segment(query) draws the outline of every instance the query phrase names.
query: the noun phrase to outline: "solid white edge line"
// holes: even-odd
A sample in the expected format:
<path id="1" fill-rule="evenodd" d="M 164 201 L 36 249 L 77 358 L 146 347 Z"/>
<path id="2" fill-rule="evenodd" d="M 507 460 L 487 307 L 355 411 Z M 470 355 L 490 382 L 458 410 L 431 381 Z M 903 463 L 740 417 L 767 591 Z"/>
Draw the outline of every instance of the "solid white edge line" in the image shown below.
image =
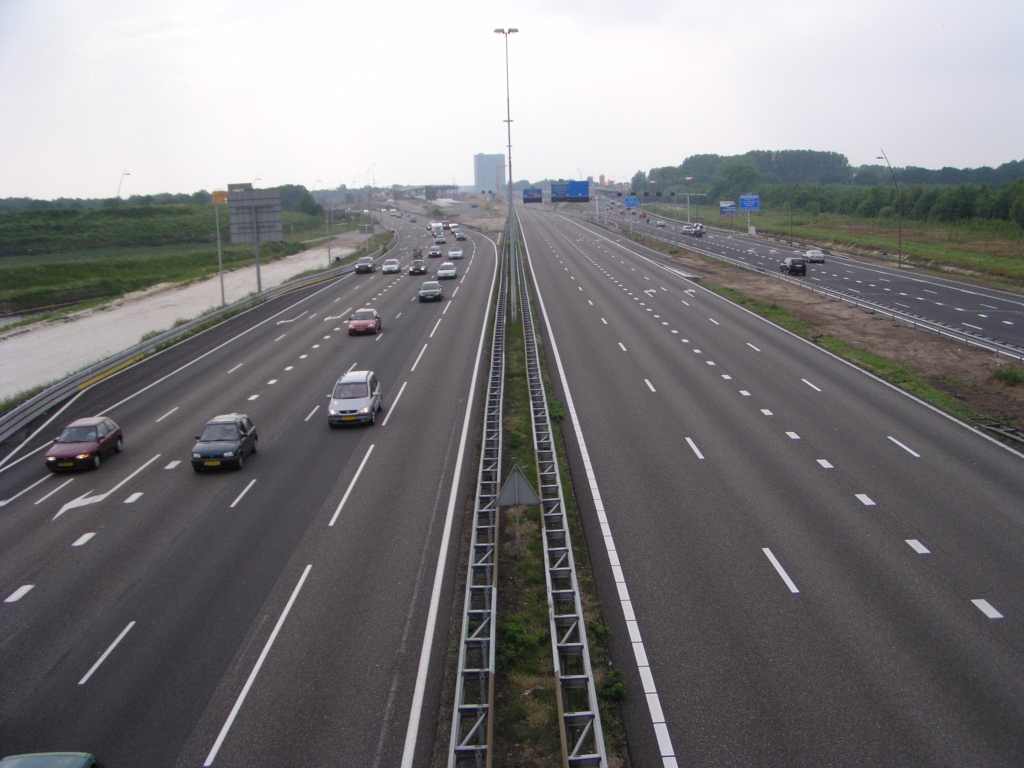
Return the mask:
<path id="1" fill-rule="evenodd" d="M 0 507 L 5 506 L 33 489 L 53 476 L 49 471 L 48 473 L 38 480 L 6 500 L 0 501 Z"/>
<path id="2" fill-rule="evenodd" d="M 434 579 L 412 701 L 401 763 L 401 768 L 412 768 L 422 713 L 430 658 L 436 629 L 437 617 L 457 499 L 469 427 L 474 408 L 474 400 L 490 315 L 491 303 L 489 299 L 481 328 L 480 336 L 463 424 L 459 450 L 457 456 Z M 488 239 L 494 250 L 495 258 L 489 297 L 494 296 L 494 288 L 498 272 L 498 254 L 496 244 Z"/>
<path id="3" fill-rule="evenodd" d="M 307 564 L 302 574 L 247 680 L 217 738 L 204 764 L 204 768 L 208 768 L 212 764 L 228 733 L 250 689 L 287 617 L 312 567 L 311 563 Z"/>
<path id="4" fill-rule="evenodd" d="M 256 479 L 252 479 L 230 505 L 230 508 L 234 508 L 242 499 L 255 483 Z"/>
<path id="5" fill-rule="evenodd" d="M 329 527 L 333 527 L 339 515 L 341 510 L 349 497 L 376 444 L 371 444 L 363 458 L 344 495 L 334 513 L 329 523 Z"/>
<path id="6" fill-rule="evenodd" d="M 47 442 L 8 465 L 7 462 L 13 456 L 23 447 L 33 439 L 62 413 L 83 394 L 85 390 L 81 390 L 58 410 L 38 428 L 0 461 L 0 473 L 14 466 L 50 444 Z"/>
<path id="7" fill-rule="evenodd" d="M 603 502 L 589 455 L 556 341 L 525 237 L 523 245 L 529 263 L 536 296 L 544 321 L 552 352 L 554 356 L 567 406 L 593 499 L 596 512 L 610 560 L 617 550 L 605 513 Z M 657 723 L 652 720 L 652 724 L 665 766 L 675 765 L 674 751 L 669 753 L 663 748 L 666 743 L 671 751 L 671 742 L 666 723 Z M 637 659 L 637 669 L 644 686 L 644 693 L 648 696 L 649 710 L 655 711 L 651 705 L 652 697 L 658 696 L 652 673 L 649 665 L 641 665 Z M 634 611 L 623 574 L 622 581 L 617 583 L 620 605 L 625 620 L 635 622 Z M 635 632 L 634 650 L 638 646 L 644 651 L 643 658 L 648 659 L 638 625 L 629 627 Z M 662 708 L 658 699 L 658 712 Z"/>
<path id="8" fill-rule="evenodd" d="M 695 443 L 690 437 L 686 437 L 685 439 L 688 444 L 696 455 L 698 459 L 703 460 L 706 458 L 704 456 L 698 448 Z"/>
<path id="9" fill-rule="evenodd" d="M 900 447 L 911 455 L 916 458 L 920 458 L 922 456 L 895 438 L 891 436 L 886 437 L 895 444 Z"/>
<path id="10" fill-rule="evenodd" d="M 388 410 L 387 414 L 382 422 L 381 427 L 386 426 L 390 417 L 398 403 L 409 381 L 404 381 L 397 395 Z"/>
<path id="11" fill-rule="evenodd" d="M 794 583 L 775 556 L 769 548 L 762 548 L 762 550 L 769 560 L 777 572 L 781 577 L 793 595 L 799 593 L 799 590 Z"/>
<path id="12" fill-rule="evenodd" d="M 79 686 L 84 685 L 123 639 L 136 623 L 133 619 L 128 624 L 78 683 Z"/>
<path id="13" fill-rule="evenodd" d="M 417 357 L 410 371 L 414 372 L 428 345 L 428 343 L 425 343 L 423 348 Z"/>

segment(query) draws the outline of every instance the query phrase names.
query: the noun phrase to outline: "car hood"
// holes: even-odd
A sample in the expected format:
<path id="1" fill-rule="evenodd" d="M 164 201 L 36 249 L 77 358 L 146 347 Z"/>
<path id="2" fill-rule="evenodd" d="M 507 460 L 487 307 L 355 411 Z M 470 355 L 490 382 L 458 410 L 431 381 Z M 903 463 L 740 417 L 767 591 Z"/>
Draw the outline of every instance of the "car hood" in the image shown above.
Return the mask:
<path id="1" fill-rule="evenodd" d="M 197 442 L 191 452 L 197 453 L 203 456 L 220 456 L 229 451 L 237 451 L 240 445 L 240 441 L 220 441 L 202 442 Z"/>
<path id="2" fill-rule="evenodd" d="M 94 441 L 88 442 L 64 443 L 55 443 L 46 453 L 46 457 L 67 458 L 75 457 L 80 454 L 94 452 L 98 447 L 98 442 Z"/>
<path id="3" fill-rule="evenodd" d="M 362 398 L 330 399 L 329 409 L 339 412 L 346 411 L 357 411 L 363 408 L 371 407 L 372 397 L 360 397 Z"/>
<path id="4" fill-rule="evenodd" d="M 349 320 L 349 327 L 367 327 L 376 323 L 376 319 L 371 319 L 363 320 Z"/>

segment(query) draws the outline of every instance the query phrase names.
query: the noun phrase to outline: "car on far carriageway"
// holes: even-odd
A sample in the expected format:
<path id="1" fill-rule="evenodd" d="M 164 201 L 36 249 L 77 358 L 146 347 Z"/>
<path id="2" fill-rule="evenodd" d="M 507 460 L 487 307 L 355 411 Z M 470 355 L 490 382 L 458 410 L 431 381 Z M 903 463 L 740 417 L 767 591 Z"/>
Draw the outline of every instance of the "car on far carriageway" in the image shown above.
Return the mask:
<path id="1" fill-rule="evenodd" d="M 382 330 L 382 320 L 378 312 L 372 308 L 360 308 L 349 318 L 348 325 L 348 332 L 350 336 L 353 335 L 366 333 L 375 334 Z"/>
<path id="2" fill-rule="evenodd" d="M 400 273 L 400 265 L 398 259 L 386 259 L 382 266 L 382 274 Z"/>
<path id="3" fill-rule="evenodd" d="M 463 259 L 463 252 L 461 248 L 456 247 L 451 249 L 448 253 L 448 257 L 450 260 L 459 259 Z"/>
<path id="4" fill-rule="evenodd" d="M 191 464 L 196 473 L 208 468 L 220 468 L 224 466 L 232 466 L 239 471 L 243 467 L 245 456 L 257 452 L 258 431 L 246 414 L 233 413 L 214 417 L 206 424 L 201 434 L 194 436 L 197 441 L 191 452 Z"/>
<path id="5" fill-rule="evenodd" d="M 825 255 L 820 249 L 810 249 L 805 253 L 804 257 L 807 263 L 818 263 L 825 264 Z"/>
<path id="6" fill-rule="evenodd" d="M 438 280 L 447 279 L 453 279 L 457 278 L 457 273 L 455 265 L 451 261 L 445 262 L 440 265 L 437 270 L 436 276 Z"/>
<path id="7" fill-rule="evenodd" d="M 121 452 L 123 445 L 123 437 L 121 429 L 109 419 L 104 417 L 89 417 L 76 420 L 66 427 L 47 452 L 45 458 L 45 463 L 50 472 L 87 467 L 98 469 L 104 456 Z"/>
<path id="8" fill-rule="evenodd" d="M 383 409 L 383 398 L 380 385 L 373 370 L 349 371 L 338 380 L 332 393 L 328 409 L 328 425 L 332 427 L 350 424 L 364 423 L 375 424 L 376 413 Z"/>
<path id="9" fill-rule="evenodd" d="M 435 258 L 442 257 L 443 253 L 441 248 L 435 245 L 430 247 L 428 251 L 428 257 Z"/>
<path id="10" fill-rule="evenodd" d="M 356 261 L 354 271 L 357 273 L 371 273 L 376 271 L 376 265 L 371 257 L 367 256 L 360 258 Z"/>
<path id="11" fill-rule="evenodd" d="M 803 257 L 786 257 L 780 264 L 780 273 L 792 275 L 806 275 L 806 263 Z"/>
<path id="12" fill-rule="evenodd" d="M 418 296 L 420 302 L 431 301 L 443 301 L 444 297 L 440 282 L 435 281 L 427 281 L 422 284 Z"/>
<path id="13" fill-rule="evenodd" d="M 415 275 L 426 274 L 428 273 L 426 262 L 422 259 L 414 259 L 411 263 L 408 271 L 410 275 Z"/>

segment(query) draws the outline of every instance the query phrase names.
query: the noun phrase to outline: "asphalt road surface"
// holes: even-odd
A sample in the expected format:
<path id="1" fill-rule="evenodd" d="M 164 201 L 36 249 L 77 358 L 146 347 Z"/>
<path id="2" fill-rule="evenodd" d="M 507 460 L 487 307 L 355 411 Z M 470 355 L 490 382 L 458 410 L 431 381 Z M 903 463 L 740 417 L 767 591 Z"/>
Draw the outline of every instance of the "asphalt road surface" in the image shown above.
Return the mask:
<path id="1" fill-rule="evenodd" d="M 472 233 L 442 303 L 418 303 L 419 277 L 381 274 L 351 275 L 264 304 L 89 389 L 0 469 L 0 748 L 0 752 L 90 750 L 110 766 L 373 766 L 422 765 L 431 753 L 437 722 L 440 670 L 447 637 L 462 506 L 474 472 L 465 470 L 476 445 L 479 352 L 495 273 L 496 251 L 489 239 Z M 42 463 L 44 443 L 75 417 L 104 412 L 125 430 L 125 449 L 97 470 L 49 477 Z M 194 436 L 214 414 L 249 413 L 259 432 L 259 450 L 240 471 L 192 472 L 189 459 Z M 383 385 L 385 408 L 374 427 L 332 430 L 327 425 L 328 396 L 337 377 L 350 369 L 374 369 Z M 361 306 L 373 306 L 383 315 L 383 334 L 349 338 L 345 319 Z M 423 225 L 384 219 L 404 234 L 397 254 L 406 270 L 414 247 L 432 243 Z"/>
<path id="2" fill-rule="evenodd" d="M 612 654 L 627 683 L 626 728 L 634 765 L 887 766 L 1024 765 L 1024 567 L 1024 457 L 699 286 L 636 245 L 618 245 L 608 233 L 551 212 L 521 209 L 524 236 L 539 293 L 555 396 L 567 404 L 564 426 L 605 621 L 612 630 Z"/>
<path id="3" fill-rule="evenodd" d="M 843 293 L 854 299 L 875 302 L 893 310 L 910 313 L 948 325 L 963 332 L 1024 347 L 1024 297 L 1017 294 L 930 275 L 917 269 L 892 267 L 827 252 L 825 264 L 808 264 L 806 277 L 792 276 L 797 280 Z M 761 239 L 719 228 L 711 229 L 700 239 L 681 234 L 682 224 L 664 219 L 666 227 L 656 227 L 657 217 L 640 218 L 611 215 L 610 220 L 628 228 L 632 225 L 636 231 L 714 253 L 758 269 L 777 273 L 781 261 L 788 256 L 803 256 L 806 252 L 781 243 L 768 243 Z"/>

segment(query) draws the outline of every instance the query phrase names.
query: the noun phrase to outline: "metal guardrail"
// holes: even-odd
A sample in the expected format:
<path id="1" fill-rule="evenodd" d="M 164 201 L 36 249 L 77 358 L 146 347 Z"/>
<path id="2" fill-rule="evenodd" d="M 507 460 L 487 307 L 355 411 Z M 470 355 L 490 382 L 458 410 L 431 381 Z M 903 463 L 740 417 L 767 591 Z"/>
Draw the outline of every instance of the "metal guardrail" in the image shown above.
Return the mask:
<path id="1" fill-rule="evenodd" d="M 460 642 L 453 717 L 448 762 L 449 768 L 468 765 L 490 767 L 493 726 L 495 651 L 497 615 L 498 517 L 497 497 L 501 486 L 502 428 L 505 364 L 505 308 L 509 281 L 507 276 L 509 259 L 506 255 L 501 274 L 495 312 L 481 456 L 478 475 Z"/>
<path id="2" fill-rule="evenodd" d="M 960 329 L 945 323 L 912 313 L 895 310 L 878 303 L 852 297 L 842 291 L 813 285 L 770 270 L 746 263 L 741 260 L 702 248 L 693 243 L 674 240 L 647 232 L 636 233 L 669 244 L 682 247 L 723 262 L 778 279 L 822 295 L 908 324 L 1008 358 L 1024 364 L 1024 350 L 1014 344 Z M 624 234 L 629 231 L 616 222 L 609 222 L 607 226 L 613 226 Z M 593 219 L 592 214 L 583 217 L 601 227 L 601 222 Z"/>
<path id="3" fill-rule="evenodd" d="M 585 621 L 581 602 L 561 479 L 545 388 L 542 377 L 528 282 L 515 231 L 510 226 L 512 259 L 519 287 L 535 451 L 541 503 L 542 534 L 550 628 L 563 749 L 563 762 L 570 766 L 607 768 L 607 758 L 588 646 Z"/>
<path id="4" fill-rule="evenodd" d="M 247 297 L 140 343 L 80 371 L 54 384 L 0 416 L 0 442 L 4 441 L 55 406 L 96 383 L 142 360 L 157 350 L 182 338 L 197 328 L 287 293 L 353 272 L 353 265 L 330 268 L 319 274 L 289 281 L 257 295 Z M 395 244 L 394 235 L 392 241 L 369 255 L 377 260 Z"/>

